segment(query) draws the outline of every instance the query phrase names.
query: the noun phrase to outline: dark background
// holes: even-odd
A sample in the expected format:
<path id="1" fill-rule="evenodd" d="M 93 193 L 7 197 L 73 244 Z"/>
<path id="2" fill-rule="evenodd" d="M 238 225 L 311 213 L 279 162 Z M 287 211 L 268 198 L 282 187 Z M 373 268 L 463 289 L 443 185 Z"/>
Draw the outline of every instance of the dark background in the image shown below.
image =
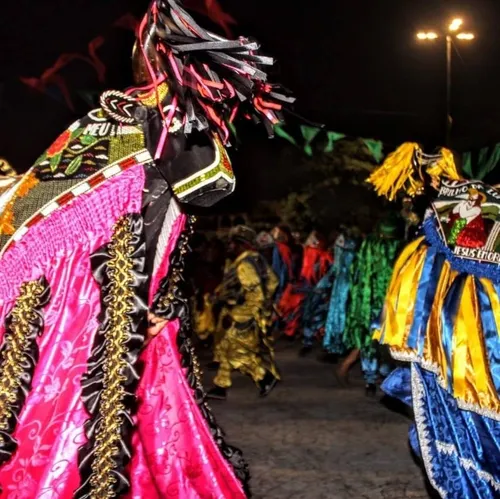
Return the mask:
<path id="1" fill-rule="evenodd" d="M 222 5 L 238 22 L 234 33 L 254 36 L 261 42 L 265 51 L 278 58 L 279 81 L 293 90 L 298 99 L 296 109 L 300 114 L 333 130 L 351 135 L 381 139 L 391 147 L 408 140 L 421 142 L 429 147 L 442 144 L 444 136 L 445 90 L 445 51 L 443 41 L 423 44 L 416 41 L 415 32 L 420 29 L 444 27 L 451 16 L 460 15 L 466 21 L 465 28 L 475 32 L 478 38 L 472 43 L 458 42 L 453 54 L 453 111 L 455 122 L 453 146 L 460 151 L 500 141 L 500 2 L 496 0 L 449 1 L 441 0 L 310 0 L 306 2 L 278 0 L 219 0 Z M 87 110 L 85 102 L 75 97 L 76 113 L 50 95 L 38 92 L 20 82 L 19 77 L 37 77 L 64 52 L 86 53 L 88 42 L 99 34 L 107 41 L 97 52 L 107 68 L 105 87 L 125 87 L 131 83 L 130 56 L 133 40 L 133 32 L 113 27 L 113 22 L 128 11 L 140 18 L 149 3 L 141 0 L 4 0 L 1 7 L 0 46 L 0 153 L 19 171 L 24 171 L 67 125 Z M 257 172 L 272 167 L 280 158 L 281 141 L 268 142 L 263 130 L 247 130 L 242 148 L 232 157 L 239 174 L 240 186 L 236 202 L 244 206 L 260 187 Z M 73 62 L 61 72 L 73 95 L 75 91 L 102 88 L 90 66 L 82 62 Z"/>

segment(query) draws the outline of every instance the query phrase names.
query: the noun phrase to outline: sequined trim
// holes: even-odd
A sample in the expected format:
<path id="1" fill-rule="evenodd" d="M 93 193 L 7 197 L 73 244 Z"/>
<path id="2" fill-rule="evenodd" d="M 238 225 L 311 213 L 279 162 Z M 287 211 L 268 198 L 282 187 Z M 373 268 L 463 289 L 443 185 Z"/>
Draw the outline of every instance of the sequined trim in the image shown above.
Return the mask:
<path id="1" fill-rule="evenodd" d="M 424 411 L 425 391 L 419 374 L 412 364 L 411 371 L 412 392 L 415 420 L 417 428 L 420 447 L 425 468 L 429 480 L 434 488 L 441 495 L 442 499 L 447 497 L 447 491 L 440 487 L 434 479 L 432 457 L 430 452 L 431 438 L 424 419 Z"/>
<path id="2" fill-rule="evenodd" d="M 17 448 L 17 444 L 12 436 L 14 432 L 19 414 L 23 406 L 26 395 L 31 391 L 32 378 L 38 358 L 37 336 L 43 332 L 44 323 L 41 310 L 50 300 L 50 288 L 44 277 L 38 280 L 27 282 L 21 285 L 20 293 L 13 308 L 6 319 L 6 327 L 4 339 L 0 354 L 0 464 L 4 463 L 10 458 Z"/>
<path id="3" fill-rule="evenodd" d="M 472 460 L 467 459 L 460 456 L 455 445 L 439 441 L 436 441 L 436 447 L 438 452 L 446 454 L 450 456 L 456 456 L 463 467 L 468 471 L 472 470 L 483 480 L 489 482 L 493 487 L 496 491 L 500 491 L 500 483 L 489 473 L 479 469 L 477 467 Z"/>
<path id="4" fill-rule="evenodd" d="M 419 364 L 422 368 L 434 374 L 440 387 L 449 392 L 447 381 L 441 376 L 441 370 L 437 364 L 424 359 L 419 358 L 416 353 L 409 351 L 407 352 L 391 348 L 390 351 L 392 358 L 399 361 Z M 463 410 L 474 412 L 482 416 L 498 421 L 500 421 L 500 413 L 491 409 L 482 407 L 476 404 L 470 403 L 458 398 L 454 398 L 459 408 Z"/>
<path id="5" fill-rule="evenodd" d="M 234 176 L 229 158 L 227 152 L 218 138 L 214 138 L 214 142 L 215 158 L 212 164 L 189 177 L 173 185 L 173 190 L 176 195 L 181 200 L 196 191 L 208 185 L 212 184 L 221 178 L 225 179 L 228 183 L 234 186 L 235 182 Z"/>
<path id="6" fill-rule="evenodd" d="M 139 93 L 136 98 L 145 106 L 149 107 L 153 107 L 158 106 L 158 103 L 162 103 L 165 99 L 169 91 L 169 86 L 165 83 L 162 83 L 156 88 L 146 93 Z"/>
<path id="7" fill-rule="evenodd" d="M 125 469 L 131 455 L 130 437 L 133 426 L 131 415 L 135 402 L 135 390 L 140 376 L 136 365 L 146 332 L 146 313 L 147 279 L 144 273 L 145 247 L 143 240 L 143 221 L 139 215 L 130 215 L 122 218 L 116 223 L 110 244 L 92 256 L 92 265 L 96 279 L 101 285 L 102 305 L 101 326 L 96 336 L 87 374 L 82 378 L 82 396 L 86 407 L 91 416 L 86 425 L 88 443 L 80 449 L 79 461 L 82 485 L 74 497 L 102 499 L 114 498 L 126 493 L 130 486 Z"/>
<path id="8" fill-rule="evenodd" d="M 445 256 L 452 268 L 458 272 L 470 274 L 479 277 L 483 277 L 491 280 L 496 283 L 500 283 L 500 265 L 472 259 L 462 258 L 454 254 L 452 250 L 445 244 L 436 227 L 437 221 L 435 215 L 431 215 L 423 222 L 423 230 L 427 242 Z"/>

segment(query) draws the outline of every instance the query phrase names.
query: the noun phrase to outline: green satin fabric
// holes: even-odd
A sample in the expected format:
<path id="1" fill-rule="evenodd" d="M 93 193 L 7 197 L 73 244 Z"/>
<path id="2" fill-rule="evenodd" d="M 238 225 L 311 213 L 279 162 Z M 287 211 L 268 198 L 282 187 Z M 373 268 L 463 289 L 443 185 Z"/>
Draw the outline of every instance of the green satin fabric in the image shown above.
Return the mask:
<path id="1" fill-rule="evenodd" d="M 386 293 L 392 274 L 393 265 L 401 247 L 401 241 L 396 239 L 381 238 L 377 236 L 370 236 L 362 243 L 350 272 L 350 302 L 348 307 L 346 327 L 344 334 L 344 343 L 347 348 L 357 348 L 363 351 L 369 350 L 372 343 L 371 327 L 373 322 L 377 321 L 382 310 Z"/>

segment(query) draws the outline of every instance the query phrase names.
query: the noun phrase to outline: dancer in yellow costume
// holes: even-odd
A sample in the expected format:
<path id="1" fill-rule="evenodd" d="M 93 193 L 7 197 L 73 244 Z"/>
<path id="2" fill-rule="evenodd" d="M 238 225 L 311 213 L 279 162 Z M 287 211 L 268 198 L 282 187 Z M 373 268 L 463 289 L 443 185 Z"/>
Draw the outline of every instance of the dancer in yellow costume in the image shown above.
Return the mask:
<path id="1" fill-rule="evenodd" d="M 278 279 L 267 262 L 256 250 L 256 233 L 246 226 L 238 226 L 232 230 L 230 237 L 229 250 L 234 260 L 225 273 L 224 279 L 217 291 L 215 299 L 222 307 L 218 325 L 220 339 L 216 345 L 215 357 L 219 363 L 218 371 L 214 379 L 214 388 L 208 392 L 209 398 L 226 399 L 226 390 L 231 386 L 231 372 L 237 370 L 250 376 L 259 387 L 261 396 L 268 395 L 280 379 L 274 359 L 274 353 L 268 333 L 271 325 L 273 308 L 273 297 L 278 285 Z"/>

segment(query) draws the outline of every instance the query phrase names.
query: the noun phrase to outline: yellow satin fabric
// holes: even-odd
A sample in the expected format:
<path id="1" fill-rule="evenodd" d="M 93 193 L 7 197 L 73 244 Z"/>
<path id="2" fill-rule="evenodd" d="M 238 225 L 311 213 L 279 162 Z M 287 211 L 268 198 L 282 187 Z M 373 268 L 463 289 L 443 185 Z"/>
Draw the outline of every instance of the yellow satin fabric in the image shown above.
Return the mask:
<path id="1" fill-rule="evenodd" d="M 381 329 L 375 332 L 373 338 L 380 342 L 391 346 L 401 354 L 408 356 L 416 353 L 407 346 L 408 335 L 413 321 L 413 315 L 416 298 L 417 287 L 423 265 L 426 247 L 422 237 L 409 244 L 403 250 L 395 264 L 393 273 L 386 297 L 381 324 Z"/>
<path id="2" fill-rule="evenodd" d="M 262 287 L 263 280 L 247 257 L 253 257 L 252 252 L 245 252 L 236 259 L 226 270 L 226 276 L 235 275 L 239 283 L 241 292 L 240 299 L 231 304 L 232 306 L 223 308 L 216 333 L 216 344 L 214 350 L 214 358 L 220 365 L 213 384 L 226 388 L 231 387 L 231 374 L 235 369 L 251 377 L 256 383 L 264 378 L 267 370 L 279 379 L 279 374 L 274 361 L 274 352 L 271 339 L 267 337 L 267 331 L 272 319 L 272 302 L 269 298 L 274 294 L 278 284 L 278 279 L 270 267 L 266 266 L 266 275 L 264 281 L 267 286 L 267 290 Z M 224 294 L 225 281 L 216 291 L 220 294 Z M 229 315 L 231 326 L 225 329 L 224 324 Z M 241 326 L 248 323 L 246 327 Z"/>
<path id="3" fill-rule="evenodd" d="M 500 401 L 490 374 L 490 368 L 483 333 L 477 292 L 473 275 L 467 277 L 459 301 L 456 315 L 453 326 L 453 339 L 450 359 L 448 359 L 443 343 L 443 333 L 442 312 L 449 290 L 459 274 L 453 270 L 448 262 L 444 263 L 439 277 L 433 304 L 425 333 L 424 350 L 420 358 L 417 351 L 408 347 L 408 337 L 413 319 L 417 289 L 428 247 L 421 238 L 408 245 L 398 259 L 386 299 L 381 327 L 373 338 L 389 346 L 394 357 L 418 362 L 438 376 L 441 385 L 451 393 L 455 398 L 473 409 L 490 411 L 496 414 L 500 414 Z M 500 300 L 490 280 L 482 278 L 480 281 L 489 297 L 498 331 L 500 331 Z M 451 369 L 451 387 L 448 381 L 448 369 Z"/>
<path id="4" fill-rule="evenodd" d="M 206 340 L 210 335 L 214 334 L 216 326 L 215 321 L 211 299 L 209 294 L 208 293 L 204 295 L 203 309 L 201 311 L 197 310 L 195 304 L 193 304 L 193 328 L 198 337 L 202 340 Z"/>

